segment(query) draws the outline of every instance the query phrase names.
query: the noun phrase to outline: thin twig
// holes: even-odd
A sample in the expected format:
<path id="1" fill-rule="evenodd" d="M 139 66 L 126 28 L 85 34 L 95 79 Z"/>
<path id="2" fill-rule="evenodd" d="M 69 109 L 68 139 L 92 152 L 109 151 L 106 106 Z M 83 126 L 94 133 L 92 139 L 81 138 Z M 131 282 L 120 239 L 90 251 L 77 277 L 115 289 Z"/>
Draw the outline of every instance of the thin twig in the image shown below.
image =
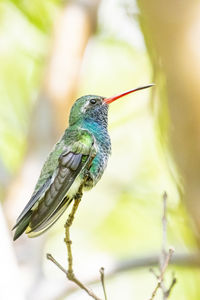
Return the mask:
<path id="1" fill-rule="evenodd" d="M 164 192 L 163 197 L 163 208 L 162 225 L 162 249 L 159 262 L 160 268 L 160 272 L 161 274 L 166 260 L 167 254 L 167 194 L 168 193 Z M 163 300 L 166 300 L 165 293 L 166 295 L 166 289 L 164 281 L 164 279 L 163 279 L 160 284 L 160 285 L 162 292 L 163 296 Z"/>
<path id="2" fill-rule="evenodd" d="M 170 298 L 169 297 L 173 288 L 177 281 L 176 277 L 175 279 L 175 275 L 176 274 L 172 273 L 172 280 L 170 286 L 166 292 L 166 298 Z"/>
<path id="3" fill-rule="evenodd" d="M 153 300 L 156 294 L 158 289 L 161 288 L 161 285 L 163 281 L 164 277 L 164 275 L 169 264 L 171 258 L 174 252 L 175 251 L 171 248 L 170 248 L 163 265 L 161 272 L 159 276 L 155 275 L 157 278 L 157 284 L 154 290 L 153 291 L 151 296 L 149 300 Z"/>
<path id="4" fill-rule="evenodd" d="M 167 257 L 166 255 L 166 259 L 164 263 L 163 267 L 161 271 L 161 275 L 160 278 L 163 279 L 164 274 L 168 266 L 172 256 L 174 252 L 174 249 L 172 248 L 170 248 Z"/>
<path id="5" fill-rule="evenodd" d="M 163 208 L 162 225 L 162 253 L 160 262 L 161 264 L 161 268 L 165 260 L 165 258 L 167 254 L 167 249 L 166 251 L 167 247 L 167 194 L 168 193 L 164 192 L 163 197 Z"/>
<path id="6" fill-rule="evenodd" d="M 136 271 L 139 269 L 148 267 L 157 266 L 159 258 L 159 255 L 160 254 L 157 253 L 147 256 L 134 257 L 115 264 L 116 265 L 112 268 L 108 269 L 106 273 L 106 278 L 109 279 L 114 277 L 122 273 L 132 271 Z M 185 268 L 195 268 L 195 269 L 200 267 L 200 252 L 195 252 L 197 253 L 174 253 L 170 261 L 170 264 L 173 265 Z M 56 298 L 56 300 L 59 300 L 68 296 L 77 291 L 77 286 L 73 286 L 75 287 L 69 287 L 65 288 L 62 292 L 61 290 L 60 293 Z M 99 278 L 100 277 L 96 276 L 95 277 L 88 281 L 86 285 L 93 285 L 98 283 L 99 282 Z M 149 270 L 153 273 L 151 269 Z M 155 272 L 156 276 L 158 275 Z"/>
<path id="7" fill-rule="evenodd" d="M 153 273 L 157 280 L 157 284 L 155 288 L 152 293 L 150 300 L 153 300 L 159 288 L 161 288 L 163 297 L 163 300 L 166 300 L 169 296 L 173 287 L 176 283 L 176 279 L 174 275 L 170 286 L 167 290 L 164 283 L 164 275 L 171 259 L 174 252 L 174 249 L 170 248 L 168 252 L 168 254 L 166 250 L 167 246 L 167 194 L 168 193 L 164 192 L 163 197 L 163 206 L 162 227 L 162 248 L 160 257 L 159 262 L 160 275 L 157 275 L 153 269 L 151 269 L 152 274 Z"/>
<path id="8" fill-rule="evenodd" d="M 157 292 L 157 291 L 160 287 L 161 282 L 159 280 L 155 288 L 152 293 L 151 298 L 148 300 L 153 300 Z"/>
<path id="9" fill-rule="evenodd" d="M 74 199 L 74 202 L 71 213 L 69 215 L 67 221 L 65 225 L 65 238 L 64 240 L 67 247 L 68 259 L 68 270 L 66 270 L 55 260 L 51 254 L 47 254 L 47 259 L 48 259 L 54 263 L 62 272 L 64 272 L 69 280 L 74 282 L 77 286 L 86 291 L 86 293 L 94 299 L 97 300 L 102 300 L 97 296 L 96 296 L 94 292 L 86 286 L 80 281 L 78 280 L 74 274 L 73 267 L 73 258 L 71 246 L 72 242 L 70 239 L 70 228 L 73 222 L 75 214 L 82 197 L 82 186 Z"/>
<path id="10" fill-rule="evenodd" d="M 67 277 L 67 270 L 62 267 L 62 265 L 57 262 L 53 256 L 49 253 L 46 254 L 47 259 L 53 262 L 60 270 L 66 274 Z"/>
<path id="11" fill-rule="evenodd" d="M 102 276 L 100 276 L 103 289 L 104 295 L 105 300 L 107 300 L 107 296 L 105 286 L 104 273 L 104 269 L 102 266 L 100 269 L 100 275 Z"/>

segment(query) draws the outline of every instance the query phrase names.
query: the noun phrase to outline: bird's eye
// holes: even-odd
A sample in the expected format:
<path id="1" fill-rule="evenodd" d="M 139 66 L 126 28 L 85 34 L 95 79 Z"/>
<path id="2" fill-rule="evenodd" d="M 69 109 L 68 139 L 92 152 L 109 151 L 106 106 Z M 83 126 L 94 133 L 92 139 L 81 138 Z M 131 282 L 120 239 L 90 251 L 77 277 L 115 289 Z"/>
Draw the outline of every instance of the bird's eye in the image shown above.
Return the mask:
<path id="1" fill-rule="evenodd" d="M 96 100 L 95 99 L 91 99 L 90 102 L 91 104 L 95 104 L 96 102 Z"/>

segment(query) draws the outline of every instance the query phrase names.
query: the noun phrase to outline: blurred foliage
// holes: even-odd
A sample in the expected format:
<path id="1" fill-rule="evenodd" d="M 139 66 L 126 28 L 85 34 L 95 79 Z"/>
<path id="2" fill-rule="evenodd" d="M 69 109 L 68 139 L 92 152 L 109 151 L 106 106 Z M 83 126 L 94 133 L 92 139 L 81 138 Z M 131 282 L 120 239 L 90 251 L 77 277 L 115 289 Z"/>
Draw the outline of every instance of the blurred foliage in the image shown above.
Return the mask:
<path id="1" fill-rule="evenodd" d="M 95 189 L 85 194 L 75 221 L 72 231 L 75 255 L 75 264 L 80 273 L 87 273 L 95 274 L 100 266 L 107 262 L 112 263 L 115 259 L 159 251 L 161 242 L 161 224 L 162 204 L 161 197 L 164 190 L 168 192 L 169 232 L 169 242 L 178 250 L 188 251 L 195 248 L 195 240 L 189 226 L 188 216 L 180 201 L 176 183 L 173 179 L 169 170 L 168 161 L 159 146 L 162 135 L 158 136 L 155 132 L 155 119 L 152 113 L 152 104 L 149 100 L 152 91 L 146 91 L 117 102 L 110 108 L 109 117 L 109 126 L 113 147 L 113 152 L 105 175 Z M 49 41 L 53 21 L 59 8 L 60 1 L 53 0 L 45 1 L 11 1 L 5 0 L 0 2 L 0 66 L 0 103 L 1 107 L 0 116 L 0 155 L 2 160 L 9 172 L 14 173 L 19 169 L 27 146 L 26 138 L 30 123 L 30 116 L 36 101 L 42 78 L 43 70 L 49 47 Z M 108 96 L 133 87 L 151 82 L 152 73 L 146 50 L 142 47 L 134 47 L 121 31 L 120 36 L 112 33 L 107 26 L 114 26 L 110 22 L 100 23 L 97 33 L 89 43 L 84 59 L 78 95 L 92 93 Z M 156 280 L 146 270 L 142 270 L 135 272 L 129 272 L 108 282 L 110 299 L 121 299 L 121 291 L 127 291 L 126 299 L 147 299 L 151 293 Z M 200 298 L 198 283 L 200 273 L 189 269 L 175 268 L 178 282 L 172 294 L 171 299 L 185 299 L 196 300 Z M 62 239 L 65 215 L 59 220 L 57 225 L 48 233 L 44 251 L 53 252 L 57 251 L 57 257 L 62 256 L 64 261 L 66 251 Z M 107 7 L 104 0 L 100 12 L 100 19 L 110 17 L 108 7 L 115 5 L 119 11 L 119 5 L 110 0 Z M 61 275 L 52 269 L 45 260 L 44 267 L 47 278 Z M 161 119 L 166 127 L 168 121 L 167 108 L 165 105 Z M 123 22 L 124 14 L 122 19 L 117 15 L 118 23 Z M 134 27 L 133 32 L 138 33 L 138 29 Z M 88 270 L 88 261 L 91 266 Z"/>
<path id="2" fill-rule="evenodd" d="M 0 130 L 1 134 L 0 149 L 0 155 L 9 172 L 13 173 L 19 167 L 26 148 L 26 135 L 28 131 L 31 113 L 41 80 L 42 72 L 48 47 L 49 36 L 52 26 L 53 19 L 55 18 L 58 1 L 0 1 L 0 37 L 1 35 L 0 44 L 0 104 L 2 108 L 0 112 Z"/>
<path id="3" fill-rule="evenodd" d="M 27 21 L 30 25 L 32 25 L 39 30 L 45 33 L 49 33 L 50 30 L 52 26 L 52 22 L 53 18 L 55 15 L 55 10 L 57 7 L 61 2 L 60 0 L 53 0 L 45 1 L 35 0 L 30 2 L 29 0 L 23 0 L 25 1 L 17 0 L 13 0 L 9 1 L 10 0 L 4 2 L 11 3 L 18 10 Z"/>

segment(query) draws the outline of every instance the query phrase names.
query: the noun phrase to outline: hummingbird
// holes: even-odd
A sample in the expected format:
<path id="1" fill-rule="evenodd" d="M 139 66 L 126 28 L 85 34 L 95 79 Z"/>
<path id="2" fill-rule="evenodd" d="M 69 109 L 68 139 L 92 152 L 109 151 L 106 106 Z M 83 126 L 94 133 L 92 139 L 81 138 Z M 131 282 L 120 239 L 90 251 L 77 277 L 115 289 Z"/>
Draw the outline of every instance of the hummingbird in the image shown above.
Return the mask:
<path id="1" fill-rule="evenodd" d="M 108 98 L 95 95 L 85 95 L 76 100 L 71 109 L 69 119 L 69 126 L 48 156 L 43 166 L 38 180 L 31 198 L 17 219 L 14 227 L 15 231 L 13 240 L 15 240 L 25 232 L 30 237 L 35 237 L 41 234 L 51 227 L 65 211 L 75 197 L 82 185 L 83 190 L 89 190 L 95 186 L 102 176 L 107 165 L 108 159 L 111 153 L 111 142 L 107 127 L 108 123 L 108 107 L 110 103 L 131 93 L 154 86 L 151 84 L 145 86 L 139 87 Z"/>

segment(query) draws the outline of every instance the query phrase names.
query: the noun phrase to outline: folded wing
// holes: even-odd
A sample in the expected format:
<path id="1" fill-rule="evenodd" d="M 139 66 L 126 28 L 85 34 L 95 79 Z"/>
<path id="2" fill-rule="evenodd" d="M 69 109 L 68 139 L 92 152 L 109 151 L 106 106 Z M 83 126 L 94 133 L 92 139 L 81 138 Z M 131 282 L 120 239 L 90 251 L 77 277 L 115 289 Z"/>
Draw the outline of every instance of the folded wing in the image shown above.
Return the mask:
<path id="1" fill-rule="evenodd" d="M 53 174 L 49 177 L 39 189 L 32 197 L 18 218 L 15 226 L 16 230 L 14 236 L 14 240 L 18 238 L 25 230 L 29 237 L 33 237 L 42 233 L 55 223 L 55 222 L 62 214 L 72 201 L 74 195 L 68 195 L 70 189 L 73 183 L 73 189 L 76 193 L 81 183 L 81 170 L 89 165 L 91 158 L 91 154 L 93 142 L 89 134 L 90 142 L 84 143 L 76 141 L 69 147 L 63 151 L 57 160 L 57 167 Z M 82 136 L 86 142 L 86 133 L 84 132 Z"/>

